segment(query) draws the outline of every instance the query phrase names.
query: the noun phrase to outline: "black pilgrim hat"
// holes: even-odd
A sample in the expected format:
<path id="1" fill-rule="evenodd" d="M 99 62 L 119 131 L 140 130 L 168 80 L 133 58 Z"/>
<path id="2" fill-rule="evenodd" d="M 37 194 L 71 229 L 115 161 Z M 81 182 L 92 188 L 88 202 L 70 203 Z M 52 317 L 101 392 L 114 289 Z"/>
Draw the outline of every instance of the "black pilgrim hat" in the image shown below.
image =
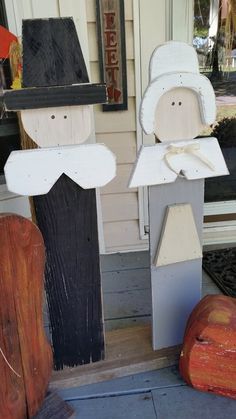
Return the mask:
<path id="1" fill-rule="evenodd" d="M 107 103 L 107 93 L 105 84 L 95 84 L 89 83 L 88 74 L 73 19 L 69 17 L 66 18 L 56 18 L 23 20 L 22 27 L 23 67 L 23 78 L 22 89 L 16 90 L 8 90 L 3 92 L 2 97 L 3 106 L 7 110 L 19 110 L 80 105 Z"/>

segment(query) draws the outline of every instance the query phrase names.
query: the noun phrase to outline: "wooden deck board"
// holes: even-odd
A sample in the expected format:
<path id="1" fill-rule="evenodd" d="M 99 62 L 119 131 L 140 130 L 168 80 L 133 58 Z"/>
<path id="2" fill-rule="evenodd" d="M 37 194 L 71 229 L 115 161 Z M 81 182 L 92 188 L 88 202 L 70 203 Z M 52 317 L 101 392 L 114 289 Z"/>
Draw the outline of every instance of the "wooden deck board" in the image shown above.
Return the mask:
<path id="1" fill-rule="evenodd" d="M 72 406 L 76 412 L 75 418 L 82 419 L 128 419 L 126 418 L 133 419 L 157 419 L 155 408 L 153 404 L 152 395 L 148 393 L 141 393 L 139 394 L 128 395 L 109 398 L 103 398 L 86 400 L 82 400 L 70 402 Z"/>
<path id="2" fill-rule="evenodd" d="M 137 251 L 139 252 L 121 253 L 117 253 L 109 255 L 101 255 L 101 266 L 102 272 L 111 272 L 111 271 L 132 269 L 141 268 L 149 268 L 149 253 L 146 251 Z"/>
<path id="3" fill-rule="evenodd" d="M 157 351 L 152 351 L 151 340 L 151 330 L 150 326 L 140 326 L 110 332 L 106 334 L 106 357 L 105 361 L 101 361 L 93 364 L 83 365 L 72 369 L 66 368 L 62 371 L 54 372 L 51 381 L 51 386 L 55 388 L 65 388 L 94 383 L 129 375 L 135 373 L 153 370 L 176 364 L 180 351 L 180 347 L 175 347 Z"/>
<path id="4" fill-rule="evenodd" d="M 186 386 L 185 387 L 181 387 L 165 389 L 161 389 L 152 391 L 152 394 L 158 419 L 200 419 L 198 418 L 207 419 L 235 419 L 236 415 L 236 404 L 235 400 L 208 393 L 202 393 Z"/>
<path id="5" fill-rule="evenodd" d="M 161 388 L 173 387 L 181 385 L 185 385 L 179 374 L 177 366 L 173 366 L 171 367 L 163 368 L 159 370 L 155 370 L 119 378 L 89 385 L 65 389 L 60 389 L 58 392 L 61 397 L 67 401 L 75 399 L 87 399 L 104 396 L 105 397 L 119 395 L 129 394 L 137 392 L 145 392 Z"/>

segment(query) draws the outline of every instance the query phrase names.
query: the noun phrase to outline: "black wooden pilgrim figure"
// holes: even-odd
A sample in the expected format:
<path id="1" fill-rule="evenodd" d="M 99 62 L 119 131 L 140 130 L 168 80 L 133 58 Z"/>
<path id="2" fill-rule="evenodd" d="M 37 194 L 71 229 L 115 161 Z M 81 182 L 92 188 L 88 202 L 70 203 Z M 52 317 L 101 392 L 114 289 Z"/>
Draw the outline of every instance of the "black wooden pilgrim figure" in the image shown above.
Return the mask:
<path id="1" fill-rule="evenodd" d="M 47 258 L 45 278 L 53 345 L 55 369 L 62 369 L 63 365 L 72 366 L 97 361 L 104 357 L 104 344 L 100 270 L 95 187 L 103 186 L 115 176 L 115 157 L 103 144 L 79 144 L 87 140 L 91 132 L 91 104 L 106 102 L 106 88 L 104 84 L 90 84 L 84 60 L 72 18 L 50 18 L 23 21 L 23 88 L 16 91 L 6 91 L 3 95 L 3 101 L 7 110 L 20 110 L 24 129 L 41 148 L 30 150 L 12 152 L 6 164 L 5 172 L 8 189 L 19 194 L 33 196 L 37 221 L 45 242 Z"/>

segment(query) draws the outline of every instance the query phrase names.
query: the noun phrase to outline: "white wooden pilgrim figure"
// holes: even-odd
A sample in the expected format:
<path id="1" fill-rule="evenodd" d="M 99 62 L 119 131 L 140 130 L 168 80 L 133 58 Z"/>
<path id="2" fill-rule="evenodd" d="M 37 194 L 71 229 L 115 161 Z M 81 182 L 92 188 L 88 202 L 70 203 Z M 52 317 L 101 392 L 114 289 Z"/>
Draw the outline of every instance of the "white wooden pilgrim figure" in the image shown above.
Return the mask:
<path id="1" fill-rule="evenodd" d="M 129 185 L 133 187 L 149 185 L 150 252 L 152 298 L 153 344 L 154 350 L 175 345 L 181 343 L 188 316 L 201 297 L 202 263 L 202 243 L 204 188 L 204 178 L 227 175 L 228 171 L 217 138 L 195 138 L 205 126 L 213 124 L 216 114 L 216 108 L 214 91 L 209 80 L 199 73 L 198 59 L 194 48 L 184 43 L 172 41 L 156 48 L 150 60 L 149 75 L 149 84 L 142 99 L 140 110 L 140 123 L 146 134 L 155 134 L 157 144 L 149 146 L 143 146 L 139 152 Z"/>
<path id="2" fill-rule="evenodd" d="M 40 148 L 11 152 L 4 169 L 8 188 L 12 192 L 33 197 L 37 221 L 45 241 L 47 257 L 45 278 L 51 324 L 55 368 L 60 369 L 65 365 L 72 366 L 102 359 L 104 355 L 103 323 L 97 223 L 96 200 L 95 188 L 103 186 L 113 179 L 116 173 L 115 155 L 103 144 L 82 144 L 89 139 L 92 130 L 91 117 L 91 105 L 107 101 L 106 85 L 89 83 L 87 71 L 74 24 L 72 18 L 50 18 L 23 21 L 22 35 L 23 43 L 23 88 L 15 91 L 4 91 L 3 100 L 6 109 L 20 111 L 24 129 Z"/>

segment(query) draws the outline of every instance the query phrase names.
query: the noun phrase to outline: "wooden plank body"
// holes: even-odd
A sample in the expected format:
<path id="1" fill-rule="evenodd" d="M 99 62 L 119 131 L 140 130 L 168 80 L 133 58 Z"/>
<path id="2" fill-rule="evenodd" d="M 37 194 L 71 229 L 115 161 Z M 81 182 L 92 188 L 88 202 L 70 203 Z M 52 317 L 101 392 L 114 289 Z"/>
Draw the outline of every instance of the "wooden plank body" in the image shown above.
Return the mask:
<path id="1" fill-rule="evenodd" d="M 51 324 L 54 355 L 54 367 L 60 369 L 65 365 L 72 366 L 100 360 L 104 353 L 104 345 L 101 292 L 101 281 L 100 277 L 96 201 L 95 189 L 84 190 L 65 175 L 62 175 L 47 195 L 33 197 L 37 221 L 45 241 L 47 260 L 45 278 Z M 88 76 L 74 23 L 71 18 L 41 19 L 23 21 L 23 87 L 42 87 L 63 86 L 81 83 L 88 83 Z"/>
<path id="2" fill-rule="evenodd" d="M 165 215 L 166 209 L 168 205 L 188 203 L 192 206 L 197 232 L 201 243 L 203 221 L 204 180 L 188 181 L 179 177 L 175 183 L 149 187 L 149 206 L 150 228 L 150 247 L 151 269 L 152 302 L 153 324 L 153 345 L 154 349 L 159 349 L 179 344 L 182 342 L 185 326 L 190 313 L 201 297 L 202 262 L 201 258 L 167 265 L 168 266 L 155 267 L 154 262 L 156 253 L 162 232 L 162 227 Z M 175 237 L 175 246 L 181 246 L 181 237 Z M 183 225 L 182 229 L 188 229 L 188 225 Z"/>
<path id="3" fill-rule="evenodd" d="M 197 389 L 203 391 L 211 392 L 236 399 L 236 303 L 235 299 L 227 296 L 219 295 L 208 295 L 195 307 L 188 321 L 184 338 L 184 344 L 180 359 L 180 371 L 182 376 L 187 383 Z"/>
<path id="4" fill-rule="evenodd" d="M 0 388 L 0 413 L 3 419 L 20 419 L 34 416 L 42 403 L 45 395 L 51 373 L 52 363 L 52 353 L 44 332 L 42 315 L 43 295 L 43 281 L 45 256 L 43 239 L 37 227 L 32 222 L 22 217 L 3 213 L 0 217 L 0 294 L 1 298 L 0 311 L 0 345 L 2 353 L 0 355 L 0 369 L 1 373 Z M 15 371 L 14 373 L 4 359 L 3 353 L 9 363 Z"/>
<path id="5" fill-rule="evenodd" d="M 95 189 L 86 190 L 82 189 L 65 175 L 62 175 L 47 195 L 34 197 L 35 212 L 39 228 L 43 232 L 47 255 L 45 277 L 54 352 L 54 364 L 57 369 L 61 369 L 65 365 L 72 366 L 97 361 L 103 358 L 104 348 L 100 270 L 97 224 L 96 201 Z"/>

